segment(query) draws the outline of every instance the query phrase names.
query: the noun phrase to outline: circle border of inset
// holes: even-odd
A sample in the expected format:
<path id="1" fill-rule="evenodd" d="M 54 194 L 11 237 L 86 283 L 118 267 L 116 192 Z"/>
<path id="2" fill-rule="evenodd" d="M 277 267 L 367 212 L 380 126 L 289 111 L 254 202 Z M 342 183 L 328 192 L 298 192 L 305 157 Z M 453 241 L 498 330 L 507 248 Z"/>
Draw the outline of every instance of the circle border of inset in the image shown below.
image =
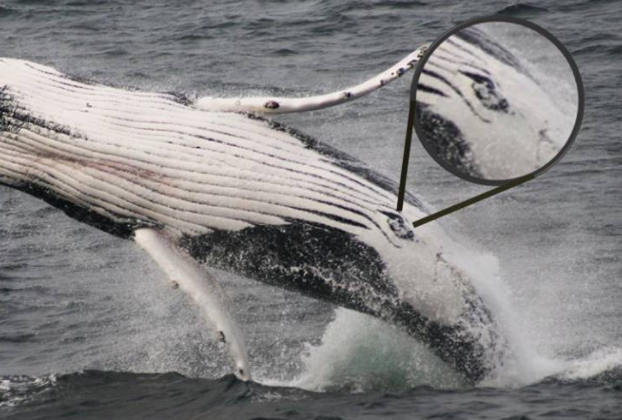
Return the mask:
<path id="1" fill-rule="evenodd" d="M 575 141 L 582 123 L 584 112 L 584 85 L 578 67 L 571 54 L 561 42 L 548 31 L 532 22 L 521 18 L 499 15 L 490 15 L 488 16 L 471 19 L 456 26 L 447 31 L 431 44 L 421 59 L 417 64 L 411 85 L 410 94 L 411 106 L 415 107 L 414 129 L 421 143 L 429 155 L 443 168 L 457 177 L 476 184 L 498 186 L 529 175 L 538 176 L 545 172 L 561 160 Z M 490 180 L 473 177 L 458 171 L 453 167 L 437 157 L 423 139 L 422 130 L 418 123 L 419 119 L 416 110 L 416 97 L 418 82 L 427 61 L 438 47 L 451 36 L 464 29 L 475 25 L 490 22 L 506 22 L 521 25 L 535 31 L 546 38 L 555 45 L 564 57 L 572 70 L 577 88 L 578 100 L 577 114 L 574 126 L 567 141 L 558 154 L 547 163 L 532 173 L 513 178 L 502 180 Z"/>

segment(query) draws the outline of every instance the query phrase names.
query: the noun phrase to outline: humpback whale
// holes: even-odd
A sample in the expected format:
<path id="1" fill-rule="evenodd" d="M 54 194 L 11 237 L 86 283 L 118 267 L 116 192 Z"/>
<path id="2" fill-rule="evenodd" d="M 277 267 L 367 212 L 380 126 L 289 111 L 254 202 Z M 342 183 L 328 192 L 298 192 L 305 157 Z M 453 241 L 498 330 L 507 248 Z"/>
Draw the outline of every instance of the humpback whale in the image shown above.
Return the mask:
<path id="1" fill-rule="evenodd" d="M 493 369 L 504 342 L 493 317 L 475 289 L 466 269 L 454 258 L 461 248 L 435 222 L 414 231 L 411 222 L 427 214 L 418 198 L 408 194 L 403 212 L 395 211 L 397 185 L 355 159 L 304 134 L 272 120 L 266 115 L 317 109 L 355 99 L 395 79 L 414 66 L 422 51 L 417 50 L 387 71 L 351 89 L 311 98 L 203 98 L 193 101 L 181 95 L 122 89 L 78 79 L 46 66 L 17 59 L 0 58 L 0 183 L 44 200 L 76 220 L 138 244 L 159 265 L 176 288 L 184 292 L 199 305 L 221 341 L 228 344 L 237 376 L 245 380 L 251 377 L 244 340 L 227 306 L 227 296 L 209 269 L 222 269 L 383 319 L 427 344 L 438 356 L 471 381 L 479 381 Z"/>

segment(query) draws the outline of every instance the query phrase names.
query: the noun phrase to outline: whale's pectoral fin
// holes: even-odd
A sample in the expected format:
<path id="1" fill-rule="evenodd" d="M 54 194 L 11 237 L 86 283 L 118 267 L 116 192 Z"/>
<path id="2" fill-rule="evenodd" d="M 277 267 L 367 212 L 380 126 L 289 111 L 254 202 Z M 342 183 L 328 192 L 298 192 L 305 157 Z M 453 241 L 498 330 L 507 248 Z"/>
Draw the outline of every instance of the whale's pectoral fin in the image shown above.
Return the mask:
<path id="1" fill-rule="evenodd" d="M 250 371 L 248 363 L 246 350 L 241 333 L 227 310 L 227 296 L 214 278 L 183 250 L 177 246 L 175 241 L 165 233 L 158 230 L 146 228 L 136 230 L 134 237 L 137 244 L 151 256 L 166 274 L 173 285 L 188 294 L 201 308 L 215 329 L 218 340 L 227 344 L 236 367 L 236 375 L 243 380 L 250 380 Z"/>
<path id="2" fill-rule="evenodd" d="M 232 98 L 200 97 L 194 105 L 199 109 L 207 111 L 230 112 L 241 112 L 270 115 L 279 114 L 311 111 L 339 105 L 357 99 L 383 87 L 394 80 L 399 78 L 415 66 L 425 53 L 428 46 L 424 45 L 413 52 L 387 70 L 358 85 L 330 93 L 307 97 L 236 97 Z"/>

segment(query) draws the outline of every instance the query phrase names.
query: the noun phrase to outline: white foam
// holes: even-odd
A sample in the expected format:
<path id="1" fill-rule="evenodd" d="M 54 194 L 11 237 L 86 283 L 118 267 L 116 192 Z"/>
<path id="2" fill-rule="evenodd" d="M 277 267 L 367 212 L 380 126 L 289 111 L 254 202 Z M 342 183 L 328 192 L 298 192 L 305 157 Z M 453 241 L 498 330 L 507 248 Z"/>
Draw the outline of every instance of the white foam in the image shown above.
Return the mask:
<path id="1" fill-rule="evenodd" d="M 345 309 L 339 308 L 333 321 L 327 327 L 320 344 L 316 346 L 310 345 L 304 357 L 305 371 L 301 376 L 292 381 L 287 385 L 315 391 L 323 391 L 336 388 L 347 389 L 357 392 L 381 389 L 386 390 L 401 390 L 420 385 L 431 385 L 441 388 L 461 387 L 461 378 L 427 349 L 423 344 L 419 343 L 405 333 L 376 318 Z"/>
<path id="2" fill-rule="evenodd" d="M 584 358 L 568 362 L 564 371 L 560 372 L 558 377 L 569 380 L 586 379 L 593 377 L 622 366 L 622 348 L 616 347 L 607 347 L 595 351 Z"/>

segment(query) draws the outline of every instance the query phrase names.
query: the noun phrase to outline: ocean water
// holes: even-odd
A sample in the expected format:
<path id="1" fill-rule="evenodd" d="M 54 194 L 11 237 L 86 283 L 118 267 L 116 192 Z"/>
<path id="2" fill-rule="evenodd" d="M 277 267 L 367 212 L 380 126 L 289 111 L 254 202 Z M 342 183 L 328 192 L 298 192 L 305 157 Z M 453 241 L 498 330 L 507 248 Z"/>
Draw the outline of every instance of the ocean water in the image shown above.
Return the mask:
<path id="1" fill-rule="evenodd" d="M 248 342 L 256 382 L 244 383 L 230 375 L 227 354 L 215 341 L 194 306 L 172 288 L 150 260 L 133 245 L 68 219 L 64 214 L 27 195 L 0 186 L 0 419 L 82 418 L 87 419 L 342 419 L 455 418 L 459 419 L 622 418 L 622 145 L 620 138 L 622 71 L 622 6 L 615 0 L 532 1 L 528 2 L 494 1 L 305 0 L 299 1 L 149 1 L 11 0 L 0 2 L 0 56 L 22 58 L 53 66 L 70 74 L 120 86 L 218 96 L 261 94 L 298 95 L 327 92 L 365 80 L 455 25 L 470 18 L 498 13 L 528 18 L 548 29 L 568 47 L 582 72 L 586 93 L 585 118 L 580 134 L 565 159 L 539 179 L 441 221 L 448 231 L 488 257 L 485 269 L 496 284 L 489 292 L 496 295 L 506 334 L 515 338 L 519 358 L 497 376 L 473 388 L 465 385 L 420 345 L 400 332 L 367 317 L 226 273 L 218 273 L 233 298 L 233 309 Z M 275 118 L 355 156 L 390 178 L 399 179 L 410 76 L 370 96 L 337 108 Z M 418 143 L 413 146 L 408 188 L 434 208 L 443 208 L 487 189 L 457 179 L 437 166 Z"/>

